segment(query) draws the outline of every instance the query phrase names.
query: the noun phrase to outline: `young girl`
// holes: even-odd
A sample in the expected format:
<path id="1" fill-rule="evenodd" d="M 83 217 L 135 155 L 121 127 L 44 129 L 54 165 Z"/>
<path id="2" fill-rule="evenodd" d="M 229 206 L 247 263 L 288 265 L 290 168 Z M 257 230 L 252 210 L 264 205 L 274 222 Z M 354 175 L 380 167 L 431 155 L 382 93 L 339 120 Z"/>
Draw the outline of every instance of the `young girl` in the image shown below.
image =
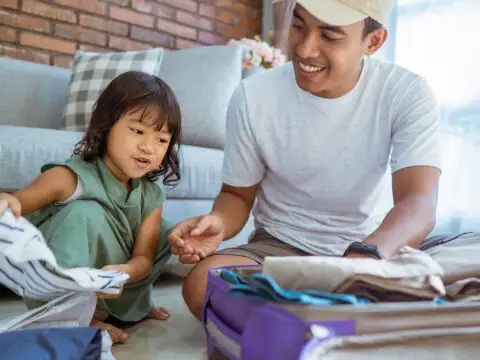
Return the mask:
<path id="1" fill-rule="evenodd" d="M 154 181 L 163 175 L 163 183 L 168 185 L 180 181 L 178 150 L 181 128 L 181 114 L 176 98 L 169 86 L 156 76 L 138 72 L 127 72 L 114 79 L 103 92 L 94 107 L 90 125 L 84 137 L 76 146 L 72 157 L 64 163 L 49 163 L 42 167 L 40 176 L 25 188 L 11 195 L 0 193 L 0 217 L 5 207 L 9 207 L 16 216 L 24 216 L 39 228 L 62 268 L 84 267 L 103 268 L 110 270 L 119 270 L 131 275 L 121 294 L 117 299 L 99 298 L 96 314 L 91 324 L 109 332 L 113 342 L 125 342 L 128 334 L 102 321 L 101 313 L 112 316 L 122 321 L 138 321 L 146 317 L 165 320 L 170 316 L 166 309 L 153 307 L 151 296 L 151 285 L 157 278 L 171 253 L 167 240 L 169 225 L 162 217 L 162 205 L 164 198 L 162 190 Z M 28 307 L 38 306 L 40 302 L 25 298 Z"/>

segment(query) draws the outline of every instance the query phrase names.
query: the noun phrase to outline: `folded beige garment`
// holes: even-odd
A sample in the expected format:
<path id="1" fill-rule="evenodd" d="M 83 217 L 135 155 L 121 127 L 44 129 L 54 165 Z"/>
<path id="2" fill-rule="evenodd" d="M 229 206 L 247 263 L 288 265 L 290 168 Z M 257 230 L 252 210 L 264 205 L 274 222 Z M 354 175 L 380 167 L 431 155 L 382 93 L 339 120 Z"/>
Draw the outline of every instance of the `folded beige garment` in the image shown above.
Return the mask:
<path id="1" fill-rule="evenodd" d="M 347 279 L 357 274 L 371 275 L 382 278 L 411 278 L 443 275 L 443 270 L 435 260 L 424 252 L 408 247 L 403 247 L 396 256 L 388 259 L 355 259 L 339 257 L 318 256 L 300 257 L 266 257 L 262 272 L 274 279 L 285 290 L 301 290 L 314 289 L 328 292 L 332 292 L 337 288 Z"/>
<path id="2" fill-rule="evenodd" d="M 358 297 L 366 298 L 374 302 L 386 302 L 423 301 L 432 300 L 437 297 L 444 296 L 446 292 L 445 288 L 439 276 L 434 275 L 417 277 L 401 278 L 381 278 L 376 276 L 360 274 L 356 274 L 347 279 L 333 291 L 337 293 L 352 294 Z"/>

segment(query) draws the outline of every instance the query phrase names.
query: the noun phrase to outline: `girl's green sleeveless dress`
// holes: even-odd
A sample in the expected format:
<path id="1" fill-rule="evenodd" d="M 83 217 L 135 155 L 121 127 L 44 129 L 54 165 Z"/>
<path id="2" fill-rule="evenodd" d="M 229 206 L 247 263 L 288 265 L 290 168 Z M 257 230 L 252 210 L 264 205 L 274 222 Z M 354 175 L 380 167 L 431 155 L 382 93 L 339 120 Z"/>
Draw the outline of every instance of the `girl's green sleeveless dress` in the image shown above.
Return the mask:
<path id="1" fill-rule="evenodd" d="M 55 255 L 59 266 L 66 268 L 84 267 L 101 268 L 106 265 L 127 263 L 131 257 L 136 237 L 142 222 L 152 211 L 164 202 L 163 190 L 154 182 L 145 178 L 132 180 L 132 190 L 130 194 L 111 172 L 100 158 L 88 163 L 75 155 L 64 163 L 49 163 L 43 166 L 41 170 L 43 172 L 55 166 L 66 166 L 76 173 L 83 183 L 83 192 L 77 200 L 67 204 L 55 203 L 37 211 L 26 218 L 41 231 L 48 245 Z M 148 277 L 136 283 L 125 285 L 122 295 L 116 299 L 98 299 L 97 310 L 104 311 L 122 321 L 138 321 L 146 317 L 152 307 L 151 292 L 152 284 L 158 277 L 171 255 L 167 235 L 172 226 L 163 218 L 160 225 L 161 233 L 152 271 Z M 29 308 L 36 307 L 44 303 L 25 297 L 24 301 Z"/>

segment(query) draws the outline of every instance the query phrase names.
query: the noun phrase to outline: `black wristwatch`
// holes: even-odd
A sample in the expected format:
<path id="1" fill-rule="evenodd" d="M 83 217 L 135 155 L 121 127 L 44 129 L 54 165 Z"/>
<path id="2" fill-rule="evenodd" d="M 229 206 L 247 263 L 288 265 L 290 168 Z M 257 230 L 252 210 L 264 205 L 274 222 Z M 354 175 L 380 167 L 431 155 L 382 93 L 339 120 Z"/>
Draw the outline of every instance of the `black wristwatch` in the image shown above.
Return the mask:
<path id="1" fill-rule="evenodd" d="M 384 259 L 385 257 L 381 251 L 377 246 L 373 244 L 369 244 L 361 242 L 352 242 L 345 251 L 343 255 L 344 256 L 353 253 L 361 254 L 372 255 L 378 258 L 379 259 Z"/>

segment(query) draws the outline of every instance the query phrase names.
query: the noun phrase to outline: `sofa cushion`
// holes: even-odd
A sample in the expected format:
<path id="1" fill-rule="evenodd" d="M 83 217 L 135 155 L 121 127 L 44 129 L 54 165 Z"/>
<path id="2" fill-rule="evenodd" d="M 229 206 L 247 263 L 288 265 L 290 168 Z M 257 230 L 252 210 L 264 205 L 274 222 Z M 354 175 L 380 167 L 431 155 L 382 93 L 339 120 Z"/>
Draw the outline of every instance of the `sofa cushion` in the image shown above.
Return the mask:
<path id="1" fill-rule="evenodd" d="M 48 128 L 62 128 L 62 115 L 66 102 L 71 71 L 64 69 L 5 57 L 0 59 L 0 89 L 2 89 L 0 99 L 0 108 L 2 112 L 0 118 L 0 125 L 10 125 Z"/>
<path id="2" fill-rule="evenodd" d="M 38 129 L 32 128 L 0 125 L 0 190 L 17 190 L 27 185 L 40 174 L 40 169 L 43 164 L 50 161 L 63 161 L 69 158 L 76 143 L 82 138 L 83 132 L 73 132 L 62 130 Z M 167 187 L 167 198 L 212 199 L 218 194 L 221 186 L 223 151 L 192 146 L 183 146 L 180 155 L 182 178 L 180 184 L 173 188 Z"/>
<path id="3" fill-rule="evenodd" d="M 129 71 L 142 71 L 151 74 L 157 74 L 163 58 L 164 51 L 162 48 L 150 49 L 152 50 L 103 53 L 98 53 L 77 51 L 72 66 L 72 74 L 68 94 L 68 102 L 64 114 L 64 129 L 74 131 L 85 131 L 89 124 L 93 106 L 103 90 L 114 78 L 123 73 Z"/>
<path id="4" fill-rule="evenodd" d="M 242 47 L 235 45 L 218 45 L 171 51 L 166 51 L 160 70 L 160 77 L 170 85 L 177 96 L 183 116 L 183 143 L 186 144 L 212 148 L 223 149 L 224 143 L 226 120 L 226 111 L 233 92 L 242 79 L 241 61 L 243 52 Z"/>
<path id="5" fill-rule="evenodd" d="M 174 187 L 166 187 L 167 193 L 167 197 L 171 198 L 212 199 L 216 197 L 221 189 L 222 181 L 222 170 L 224 154 L 222 150 L 212 149 L 188 145 L 183 145 L 180 152 L 181 170 L 181 180 L 179 184 Z"/>

